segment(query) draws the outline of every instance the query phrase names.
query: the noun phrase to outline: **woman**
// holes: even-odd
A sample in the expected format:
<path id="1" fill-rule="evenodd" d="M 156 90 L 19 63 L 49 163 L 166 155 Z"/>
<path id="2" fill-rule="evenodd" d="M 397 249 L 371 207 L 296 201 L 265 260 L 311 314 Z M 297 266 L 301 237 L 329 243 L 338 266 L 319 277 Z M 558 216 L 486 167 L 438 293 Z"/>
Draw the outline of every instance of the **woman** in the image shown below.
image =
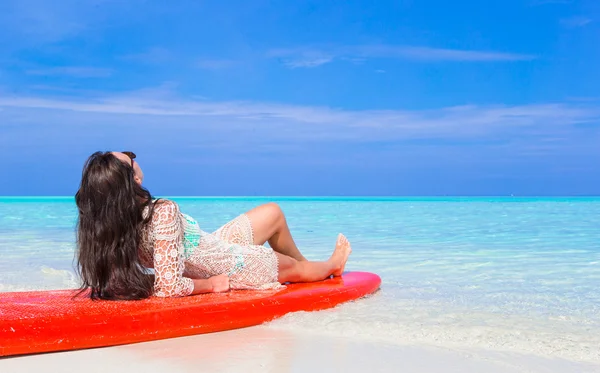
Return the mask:
<path id="1" fill-rule="evenodd" d="M 194 219 L 180 212 L 177 204 L 169 200 L 155 200 L 142 185 L 144 175 L 132 152 L 96 152 L 88 158 L 83 171 L 81 185 L 75 197 L 79 212 L 77 240 L 79 272 L 83 282 L 82 289 L 91 288 L 91 299 L 142 299 L 154 295 L 161 297 L 174 297 L 213 292 L 223 292 L 231 289 L 260 289 L 277 288 L 287 282 L 311 282 L 342 274 L 351 249 L 348 240 L 340 233 L 332 255 L 327 261 L 317 262 L 307 261 L 295 245 L 281 208 L 274 204 L 266 204 L 241 215 L 212 234 L 202 231 Z M 154 268 L 154 275 L 149 274 L 146 268 Z M 263 246 L 268 241 L 272 249 Z"/>

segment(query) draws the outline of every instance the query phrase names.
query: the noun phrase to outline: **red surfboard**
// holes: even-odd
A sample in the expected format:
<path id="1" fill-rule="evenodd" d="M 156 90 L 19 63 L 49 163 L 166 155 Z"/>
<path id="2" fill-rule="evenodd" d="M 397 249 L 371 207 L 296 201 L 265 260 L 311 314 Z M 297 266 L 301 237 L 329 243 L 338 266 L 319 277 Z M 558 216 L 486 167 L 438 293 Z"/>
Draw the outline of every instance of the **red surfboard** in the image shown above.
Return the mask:
<path id="1" fill-rule="evenodd" d="M 179 298 L 160 298 L 154 297 L 139 301 L 93 301 L 83 295 L 75 298 L 73 290 L 0 293 L 0 356 L 6 356 L 110 346 L 221 331 L 257 325 L 274 319 L 290 312 L 301 311 L 315 311 L 333 307 L 341 303 L 357 299 L 374 292 L 379 288 L 381 280 L 378 275 L 365 272 L 351 272 L 339 277 L 313 283 L 287 285 L 285 289 L 264 291 L 231 291 L 227 293 L 198 295 Z"/>

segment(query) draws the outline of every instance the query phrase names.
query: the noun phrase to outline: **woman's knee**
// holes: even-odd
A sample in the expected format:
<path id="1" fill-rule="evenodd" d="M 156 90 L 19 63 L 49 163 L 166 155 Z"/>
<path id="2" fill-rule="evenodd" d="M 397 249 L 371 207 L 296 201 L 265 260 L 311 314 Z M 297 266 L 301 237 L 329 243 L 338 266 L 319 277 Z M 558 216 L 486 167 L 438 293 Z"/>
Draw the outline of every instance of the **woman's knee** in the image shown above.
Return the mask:
<path id="1" fill-rule="evenodd" d="M 281 218 L 284 216 L 283 211 L 279 205 L 274 202 L 270 202 L 263 205 L 263 208 L 267 209 L 269 214 L 277 218 Z"/>

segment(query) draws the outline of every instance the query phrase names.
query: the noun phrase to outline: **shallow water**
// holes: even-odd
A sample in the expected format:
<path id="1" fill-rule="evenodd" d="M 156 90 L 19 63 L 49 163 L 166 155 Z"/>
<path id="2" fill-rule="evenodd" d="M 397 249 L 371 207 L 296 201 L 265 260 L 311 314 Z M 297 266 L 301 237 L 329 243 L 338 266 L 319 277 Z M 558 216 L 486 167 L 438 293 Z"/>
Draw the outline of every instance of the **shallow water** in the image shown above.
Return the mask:
<path id="1" fill-rule="evenodd" d="M 326 258 L 332 249 L 337 233 L 344 232 L 351 241 L 354 250 L 346 270 L 376 271 L 383 278 L 382 290 L 370 298 L 318 313 L 296 313 L 271 323 L 268 327 L 306 333 L 339 335 L 363 341 L 371 340 L 402 344 L 423 343 L 455 348 L 477 347 L 561 357 L 579 361 L 600 362 L 600 257 L 600 198 L 396 198 L 371 199 L 367 198 L 274 198 L 284 209 L 298 245 L 309 259 Z M 72 198 L 0 198 L 0 291 L 77 287 L 73 264 L 76 210 Z M 211 231 L 242 212 L 268 200 L 261 198 L 176 198 L 181 210 L 197 218 L 204 230 Z"/>

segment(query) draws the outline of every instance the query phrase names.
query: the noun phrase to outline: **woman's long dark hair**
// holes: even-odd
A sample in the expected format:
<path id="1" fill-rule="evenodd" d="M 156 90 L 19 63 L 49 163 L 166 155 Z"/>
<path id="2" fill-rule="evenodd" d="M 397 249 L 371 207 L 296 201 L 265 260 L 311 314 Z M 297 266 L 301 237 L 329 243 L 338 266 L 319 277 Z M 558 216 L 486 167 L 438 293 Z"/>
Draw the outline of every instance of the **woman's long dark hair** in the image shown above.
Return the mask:
<path id="1" fill-rule="evenodd" d="M 142 229 L 151 220 L 154 204 L 150 192 L 134 181 L 134 169 L 109 152 L 96 152 L 89 157 L 84 167 L 80 187 L 76 194 L 76 202 L 79 213 L 77 225 L 77 253 L 78 271 L 82 281 L 81 290 L 91 289 L 91 299 L 124 300 L 134 300 L 146 298 L 152 294 L 153 284 L 153 277 L 147 273 L 140 260 L 138 252 Z M 144 219 L 143 210 L 150 205 L 149 214 Z"/>

